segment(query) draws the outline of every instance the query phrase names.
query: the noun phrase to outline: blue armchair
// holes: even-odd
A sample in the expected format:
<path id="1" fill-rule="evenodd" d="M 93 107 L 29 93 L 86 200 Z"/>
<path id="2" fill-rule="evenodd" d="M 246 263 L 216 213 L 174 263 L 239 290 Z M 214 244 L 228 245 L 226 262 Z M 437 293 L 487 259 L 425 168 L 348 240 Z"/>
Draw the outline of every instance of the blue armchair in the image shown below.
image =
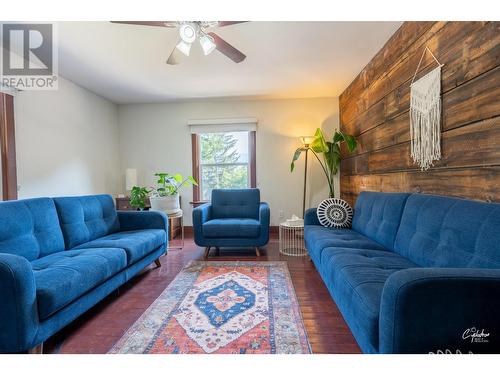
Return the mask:
<path id="1" fill-rule="evenodd" d="M 205 247 L 205 257 L 207 257 L 212 247 L 216 248 L 218 253 L 220 247 L 255 247 L 256 255 L 260 256 L 259 247 L 265 245 L 269 240 L 270 210 L 268 204 L 260 202 L 260 189 L 213 189 L 211 202 L 197 207 L 193 211 L 193 218 L 194 240 L 197 245 Z"/>

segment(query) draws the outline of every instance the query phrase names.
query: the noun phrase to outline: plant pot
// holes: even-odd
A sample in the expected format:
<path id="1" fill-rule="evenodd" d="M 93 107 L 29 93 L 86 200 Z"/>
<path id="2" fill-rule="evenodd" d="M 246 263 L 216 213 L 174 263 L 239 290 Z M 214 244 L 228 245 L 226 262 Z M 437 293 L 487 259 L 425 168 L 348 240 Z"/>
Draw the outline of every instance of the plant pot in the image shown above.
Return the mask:
<path id="1" fill-rule="evenodd" d="M 166 214 L 170 215 L 178 213 L 181 211 L 180 206 L 179 200 L 179 196 L 177 193 L 176 195 L 161 197 L 151 197 L 150 200 L 152 210 L 165 212 Z"/>

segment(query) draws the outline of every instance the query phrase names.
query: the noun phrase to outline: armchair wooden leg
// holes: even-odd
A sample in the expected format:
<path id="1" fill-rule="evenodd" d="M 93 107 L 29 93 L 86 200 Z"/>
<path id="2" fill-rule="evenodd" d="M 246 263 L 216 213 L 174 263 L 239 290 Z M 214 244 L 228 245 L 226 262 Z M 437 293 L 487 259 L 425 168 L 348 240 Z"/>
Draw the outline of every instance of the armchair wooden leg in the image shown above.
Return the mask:
<path id="1" fill-rule="evenodd" d="M 261 253 L 260 252 L 259 247 L 255 247 L 256 256 L 259 257 L 261 256 Z"/>
<path id="2" fill-rule="evenodd" d="M 28 351 L 28 354 L 43 354 L 43 342 Z"/>
<path id="3" fill-rule="evenodd" d="M 156 258 L 155 263 L 157 267 L 157 268 L 161 267 L 161 263 L 159 259 L 157 259 Z"/>
<path id="4" fill-rule="evenodd" d="M 210 251 L 210 248 L 212 247 L 208 246 L 205 248 L 204 259 L 207 259 Z"/>

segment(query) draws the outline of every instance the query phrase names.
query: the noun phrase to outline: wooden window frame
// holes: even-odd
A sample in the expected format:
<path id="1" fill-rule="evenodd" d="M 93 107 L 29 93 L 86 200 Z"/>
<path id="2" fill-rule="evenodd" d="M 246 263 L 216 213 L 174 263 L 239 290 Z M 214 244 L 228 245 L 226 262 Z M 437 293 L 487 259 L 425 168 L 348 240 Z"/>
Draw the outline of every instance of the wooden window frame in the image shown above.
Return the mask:
<path id="1" fill-rule="evenodd" d="M 257 188 L 256 167 L 256 131 L 248 131 L 249 143 L 249 162 L 250 184 L 251 188 Z M 199 143 L 199 134 L 191 133 L 192 153 L 192 175 L 194 179 L 198 182 L 200 182 L 200 166 Z M 199 186 L 193 186 L 193 201 L 190 203 L 196 206 L 206 202 L 201 199 L 201 194 Z"/>
<path id="2" fill-rule="evenodd" d="M 0 93 L 0 146 L 1 154 L 2 176 L 2 190 L 3 200 L 15 200 L 18 198 L 17 185 L 17 174 L 16 159 L 15 136 L 14 109 L 14 97 L 5 93 Z"/>

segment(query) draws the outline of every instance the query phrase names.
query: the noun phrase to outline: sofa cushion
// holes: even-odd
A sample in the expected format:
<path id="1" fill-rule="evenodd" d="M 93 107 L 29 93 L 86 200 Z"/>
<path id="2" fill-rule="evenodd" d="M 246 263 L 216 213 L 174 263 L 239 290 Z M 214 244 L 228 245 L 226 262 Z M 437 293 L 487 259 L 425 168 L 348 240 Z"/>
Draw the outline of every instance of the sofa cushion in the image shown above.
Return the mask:
<path id="1" fill-rule="evenodd" d="M 305 242 L 309 254 L 316 264 L 321 264 L 322 254 L 324 248 L 331 247 L 367 249 L 380 250 L 386 250 L 383 246 L 367 237 L 351 229 L 328 228 L 321 226 L 309 225 L 305 227 Z"/>
<path id="2" fill-rule="evenodd" d="M 363 249 L 333 248 L 329 247 L 323 250 L 321 262 L 329 289 L 334 291 L 335 299 L 347 321 L 355 321 L 360 328 L 364 335 L 363 339 L 368 341 L 373 348 L 378 351 L 379 323 L 380 304 L 383 287 L 388 277 L 394 272 L 404 269 L 417 267 L 414 263 L 393 252 Z"/>
<path id="3" fill-rule="evenodd" d="M 202 226 L 203 235 L 208 238 L 257 238 L 260 234 L 261 226 L 259 221 L 252 219 L 231 219 L 215 219 L 205 222 Z"/>
<path id="4" fill-rule="evenodd" d="M 0 202 L 0 253 L 8 253 L 22 256 L 31 261 L 40 257 L 64 250 L 64 241 L 60 226 L 56 208 L 52 199 L 48 198 L 37 198 L 24 200 Z"/>
<path id="5" fill-rule="evenodd" d="M 55 253 L 31 262 L 34 274 L 38 307 L 38 315 L 42 321 L 95 287 L 101 284 L 122 270 L 126 267 L 126 255 L 124 249 L 112 248 L 70 250 Z"/>
<path id="6" fill-rule="evenodd" d="M 394 242 L 399 225 L 406 200 L 410 194 L 406 193 L 390 193 L 368 192 L 361 192 L 356 201 L 352 228 L 362 234 L 381 244 L 386 248 L 392 250 L 394 247 Z"/>
<path id="7" fill-rule="evenodd" d="M 80 245 L 76 248 L 90 248 L 113 247 L 124 249 L 127 256 L 127 264 L 133 264 L 159 247 L 165 245 L 167 240 L 165 230 L 159 229 L 146 229 L 142 230 L 128 231 L 117 232 Z"/>
<path id="8" fill-rule="evenodd" d="M 403 256 L 424 267 L 457 267 L 500 268 L 500 203 L 488 203 L 441 196 L 414 194 L 408 198 L 396 239 L 395 244 L 395 251 Z"/>
<path id="9" fill-rule="evenodd" d="M 119 229 L 119 223 L 112 196 L 107 195 L 95 195 L 91 196 L 65 197 L 54 198 L 67 250 L 73 248 L 81 244 L 120 230 Z"/>
<path id="10" fill-rule="evenodd" d="M 212 191 L 211 204 L 211 219 L 234 218 L 246 218 L 258 220 L 259 218 L 260 197 L 260 193 L 259 189 L 215 189 Z"/>

